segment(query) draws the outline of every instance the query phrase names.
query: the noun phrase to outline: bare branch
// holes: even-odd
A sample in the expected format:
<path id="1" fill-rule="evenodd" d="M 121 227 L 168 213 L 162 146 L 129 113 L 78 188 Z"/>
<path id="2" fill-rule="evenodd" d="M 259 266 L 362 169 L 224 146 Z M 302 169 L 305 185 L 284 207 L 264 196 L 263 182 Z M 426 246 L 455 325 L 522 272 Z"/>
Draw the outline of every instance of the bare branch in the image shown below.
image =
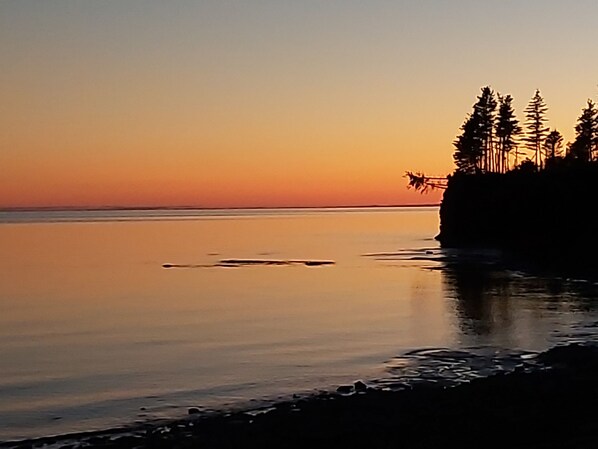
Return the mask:
<path id="1" fill-rule="evenodd" d="M 447 186 L 448 181 L 446 177 L 429 177 L 424 174 L 425 173 L 417 172 L 406 171 L 404 177 L 408 177 L 408 188 L 412 188 L 421 193 L 426 193 L 431 190 L 445 190 Z"/>

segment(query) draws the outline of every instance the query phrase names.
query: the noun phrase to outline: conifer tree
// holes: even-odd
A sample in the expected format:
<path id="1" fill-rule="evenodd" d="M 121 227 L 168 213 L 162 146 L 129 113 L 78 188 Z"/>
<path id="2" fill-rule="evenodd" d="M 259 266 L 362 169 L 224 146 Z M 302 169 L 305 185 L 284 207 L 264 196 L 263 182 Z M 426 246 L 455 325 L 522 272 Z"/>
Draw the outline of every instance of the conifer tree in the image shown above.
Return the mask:
<path id="1" fill-rule="evenodd" d="M 576 134 L 576 138 L 569 148 L 569 156 L 574 159 L 586 162 L 594 159 L 594 155 L 598 142 L 598 112 L 595 104 L 591 99 L 587 99 L 587 106 L 583 109 L 581 114 L 575 127 Z"/>
<path id="2" fill-rule="evenodd" d="M 494 93 L 489 86 L 483 88 L 481 93 L 473 107 L 473 112 L 466 119 L 464 123 L 460 128 L 462 132 L 453 143 L 456 150 L 453 157 L 457 166 L 457 171 L 467 173 L 471 173 L 483 171 L 490 171 L 492 167 L 493 135 L 496 105 L 496 101 Z"/>
<path id="3" fill-rule="evenodd" d="M 546 161 L 554 159 L 562 155 L 563 137 L 558 130 L 554 129 L 555 130 L 550 131 L 545 140 L 543 145 L 544 155 Z"/>
<path id="4" fill-rule="evenodd" d="M 542 163 L 541 152 L 542 144 L 545 138 L 549 128 L 545 126 L 547 120 L 545 116 L 547 109 L 545 102 L 541 95 L 539 90 L 536 90 L 535 94 L 530 101 L 525 111 L 526 121 L 525 120 L 526 134 L 523 140 L 524 140 L 526 148 L 534 153 L 534 160 L 537 167 L 541 167 Z"/>
<path id="5" fill-rule="evenodd" d="M 481 165 L 484 152 L 483 146 L 483 142 L 480 136 L 480 122 L 479 117 L 475 113 L 469 115 L 461 127 L 462 132 L 453 143 L 455 150 L 453 157 L 457 166 L 457 171 L 463 173 L 475 173 L 481 171 Z"/>
<path id="6" fill-rule="evenodd" d="M 509 157 L 510 151 L 516 147 L 516 138 L 521 132 L 521 128 L 519 122 L 516 118 L 512 104 L 512 99 L 511 95 L 501 96 L 499 93 L 498 98 L 499 103 L 498 114 L 496 124 L 497 148 L 497 166 L 499 172 L 506 172 L 509 168 Z"/>
<path id="7" fill-rule="evenodd" d="M 493 163 L 494 159 L 494 141 L 493 136 L 497 102 L 495 96 L 494 91 L 488 86 L 482 88 L 482 92 L 474 106 L 474 115 L 477 115 L 479 119 L 480 133 L 484 153 L 483 162 L 483 170 L 492 172 L 495 168 Z"/>

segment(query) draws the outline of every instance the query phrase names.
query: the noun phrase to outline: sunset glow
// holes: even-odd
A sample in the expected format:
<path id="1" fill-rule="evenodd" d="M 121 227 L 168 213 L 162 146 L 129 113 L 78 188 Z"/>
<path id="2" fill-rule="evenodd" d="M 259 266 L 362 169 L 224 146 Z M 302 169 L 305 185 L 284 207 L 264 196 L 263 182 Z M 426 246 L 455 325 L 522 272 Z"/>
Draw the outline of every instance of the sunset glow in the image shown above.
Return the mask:
<path id="1" fill-rule="evenodd" d="M 412 1 L 382 2 L 175 1 L 37 2 L 24 0 L 0 3 L 0 99 L 0 207 L 123 206 L 188 206 L 211 207 L 377 205 L 437 203 L 441 197 L 437 191 L 424 196 L 406 189 L 405 170 L 418 170 L 441 176 L 453 171 L 452 143 L 481 86 L 489 84 L 496 90 L 513 95 L 518 117 L 536 88 L 540 88 L 549 107 L 549 123 L 571 141 L 576 118 L 588 97 L 595 98 L 598 63 L 594 55 L 594 22 L 598 9 L 594 1 L 577 1 L 574 8 L 557 1 L 455 2 Z"/>

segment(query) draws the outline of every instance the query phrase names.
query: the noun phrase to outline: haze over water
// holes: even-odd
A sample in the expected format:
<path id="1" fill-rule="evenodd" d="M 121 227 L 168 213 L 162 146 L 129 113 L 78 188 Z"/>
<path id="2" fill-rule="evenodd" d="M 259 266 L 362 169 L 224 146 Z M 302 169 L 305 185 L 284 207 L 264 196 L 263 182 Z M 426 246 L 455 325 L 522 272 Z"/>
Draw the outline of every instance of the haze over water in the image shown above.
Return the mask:
<path id="1" fill-rule="evenodd" d="M 438 230 L 438 208 L 385 208 L 381 209 L 324 209 L 284 210 L 37 212 L 1 213 L 0 232 L 0 441 L 111 427 L 163 417 L 183 417 L 190 406 L 218 409 L 323 389 L 360 379 L 371 381 L 390 376 L 388 361 L 413 349 L 484 347 L 538 351 L 560 342 L 594 338 L 598 316 L 591 300 L 596 297 L 594 284 L 541 278 L 480 264 L 453 252 L 441 250 L 433 239 Z M 332 260 L 330 266 L 266 265 L 213 266 L 224 259 L 295 260 Z M 164 269 L 165 263 L 200 267 Z"/>

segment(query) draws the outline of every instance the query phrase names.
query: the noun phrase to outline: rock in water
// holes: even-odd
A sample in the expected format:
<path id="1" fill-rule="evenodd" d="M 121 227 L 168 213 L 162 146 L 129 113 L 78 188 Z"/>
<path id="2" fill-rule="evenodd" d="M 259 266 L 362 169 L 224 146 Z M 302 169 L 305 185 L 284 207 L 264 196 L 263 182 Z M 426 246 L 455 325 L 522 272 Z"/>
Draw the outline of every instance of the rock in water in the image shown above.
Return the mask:
<path id="1" fill-rule="evenodd" d="M 367 389 L 368 388 L 366 384 L 360 380 L 354 383 L 354 387 L 356 392 L 366 391 Z"/>
<path id="2" fill-rule="evenodd" d="M 339 386 L 336 391 L 339 393 L 344 394 L 348 394 L 352 392 L 353 392 L 353 386 L 351 385 L 341 385 L 343 386 Z"/>

